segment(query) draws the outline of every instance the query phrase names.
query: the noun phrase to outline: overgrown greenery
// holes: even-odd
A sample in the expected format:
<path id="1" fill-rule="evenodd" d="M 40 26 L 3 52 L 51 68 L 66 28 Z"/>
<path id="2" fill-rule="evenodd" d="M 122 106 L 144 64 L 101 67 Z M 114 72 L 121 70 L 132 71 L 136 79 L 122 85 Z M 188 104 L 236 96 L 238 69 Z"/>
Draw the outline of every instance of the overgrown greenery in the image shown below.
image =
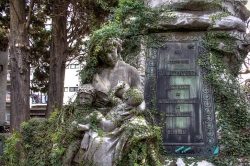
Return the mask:
<path id="1" fill-rule="evenodd" d="M 79 107 L 75 105 L 77 103 L 73 103 L 63 110 L 55 110 L 49 118 L 42 121 L 35 118 L 23 123 L 21 133 L 14 132 L 11 137 L 6 140 L 5 145 L 5 149 L 3 157 L 4 161 L 4 165 L 9 166 L 16 165 L 20 166 L 33 165 L 44 166 L 46 165 L 61 166 L 64 155 L 68 147 L 72 144 L 82 139 L 83 132 L 79 132 L 76 128 L 75 124 L 78 123 L 84 124 L 91 123 L 93 129 L 98 129 L 98 127 L 93 125 L 97 123 L 96 119 L 91 118 L 87 120 L 83 118 L 94 110 L 89 107 Z M 160 130 L 156 126 L 153 131 L 151 127 L 141 126 L 132 123 L 126 126 L 126 133 L 124 133 L 124 137 L 131 137 L 126 146 L 130 148 L 125 149 L 123 154 L 122 160 L 118 161 L 119 165 L 132 165 L 136 164 L 149 165 L 156 165 L 157 157 L 147 151 L 154 152 L 155 148 L 159 145 L 160 139 Z M 85 161 L 79 165 L 85 166 L 86 162 Z M 106 134 L 102 132 L 98 134 Z M 151 160 L 144 160 L 147 158 Z M 144 139 L 146 138 L 152 138 L 150 139 Z M 157 151 L 154 155 L 157 155 Z"/>
<path id="2" fill-rule="evenodd" d="M 84 61 L 86 53 L 84 49 L 86 43 L 82 39 L 94 31 L 100 28 L 101 24 L 106 21 L 106 18 L 111 11 L 113 7 L 117 6 L 117 0 L 106 1 L 96 0 L 92 1 L 72 0 L 68 1 L 67 22 L 67 46 L 66 51 L 67 57 L 65 61 L 70 62 L 74 60 Z M 48 90 L 48 85 L 50 62 L 51 34 L 52 33 L 51 26 L 51 17 L 53 12 L 51 7 L 53 2 L 49 0 L 44 0 L 40 1 L 36 1 L 34 5 L 33 13 L 31 19 L 31 25 L 29 31 L 31 47 L 30 54 L 31 54 L 30 59 L 33 70 L 34 68 L 33 76 L 34 76 L 31 82 L 31 89 L 36 92 L 41 91 L 39 92 L 46 93 Z M 63 3 L 61 4 L 57 4 L 59 8 L 62 7 Z"/>
<path id="3" fill-rule="evenodd" d="M 197 61 L 199 65 L 207 69 L 208 73 L 205 79 L 214 87 L 214 96 L 220 151 L 219 155 L 212 158 L 195 157 L 183 160 L 187 163 L 197 162 L 204 159 L 220 166 L 235 165 L 239 164 L 241 159 L 241 164 L 245 161 L 249 162 L 250 136 L 250 118 L 248 110 L 248 104 L 245 96 L 241 90 L 237 79 L 237 75 L 240 69 L 241 64 L 247 53 L 243 51 L 238 50 L 235 38 L 224 32 L 212 31 L 208 30 L 204 38 L 204 44 L 208 52 L 201 57 Z M 24 165 L 27 163 L 30 165 L 61 165 L 62 156 L 72 141 L 81 138 L 72 124 L 74 120 L 80 123 L 87 123 L 82 116 L 91 112 L 91 108 L 79 108 L 74 103 L 63 110 L 55 111 L 50 118 L 42 122 L 32 119 L 22 125 L 22 132 L 13 134 L 11 138 L 7 140 L 4 155 L 6 165 Z M 104 46 L 110 47 L 106 42 L 109 38 L 119 38 L 124 41 L 123 46 L 122 58 L 128 63 L 137 67 L 138 62 L 136 58 L 140 50 L 140 45 L 149 33 L 149 28 L 157 29 L 159 20 L 171 21 L 177 17 L 170 11 L 182 8 L 180 7 L 169 9 L 152 9 L 140 1 L 124 0 L 120 0 L 118 8 L 114 10 L 114 14 L 109 17 L 109 23 L 102 26 L 102 28 L 94 32 L 90 39 L 89 54 L 86 67 L 81 74 L 82 78 L 82 83 L 88 83 L 92 82 L 92 76 L 99 71 L 98 67 L 102 65 L 99 57 L 106 53 L 100 48 Z M 129 143 L 131 148 L 124 151 L 120 165 L 156 165 L 150 161 L 143 160 L 148 154 L 146 150 L 150 149 L 158 151 L 161 140 L 160 135 L 161 128 L 156 128 L 153 133 L 151 129 L 142 127 L 141 131 L 135 129 L 137 126 L 130 125 L 127 134 L 133 135 Z M 212 16 L 212 20 L 218 20 L 230 14 L 225 12 L 224 8 L 219 5 L 221 1 L 214 1 L 218 8 L 226 13 Z M 135 136 L 141 136 L 145 133 L 149 133 L 154 140 L 148 140 L 138 141 Z M 175 160 L 177 158 L 165 155 L 162 160 L 169 159 Z M 106 1 L 99 1 L 103 6 L 107 7 Z M 149 143 L 153 141 L 157 142 L 153 148 Z M 15 146 L 19 146 L 19 151 L 16 151 Z M 151 116 L 149 111 L 145 116 Z M 18 160 L 21 155 L 23 161 Z M 69 129 L 72 126 L 73 130 Z M 163 13 L 166 15 L 159 15 Z M 107 48 L 104 50 L 111 50 Z M 156 164 L 161 165 L 161 163 Z"/>
<path id="4" fill-rule="evenodd" d="M 62 158 L 68 146 L 70 146 L 75 140 L 82 139 L 82 133 L 77 130 L 75 125 L 71 122 L 75 121 L 79 123 L 89 123 L 83 117 L 91 112 L 91 109 L 87 107 L 85 108 L 77 108 L 73 102 L 71 105 L 67 107 L 63 110 L 55 110 L 52 114 L 49 119 L 41 120 L 35 118 L 23 123 L 21 127 L 22 129 L 21 133 L 14 132 L 10 138 L 5 142 L 5 149 L 3 157 L 4 159 L 4 165 L 9 166 L 17 165 L 19 166 L 34 165 L 43 166 L 47 165 L 60 166 L 62 165 Z"/>
<path id="5" fill-rule="evenodd" d="M 237 165 L 241 163 L 245 160 L 249 162 L 250 158 L 249 159 L 250 154 L 248 150 L 245 150 L 250 148 L 250 125 L 249 104 L 244 93 L 240 87 L 237 77 L 237 73 L 240 71 L 240 66 L 245 58 L 248 52 L 241 52 L 241 54 L 237 54 L 238 49 L 237 48 L 236 40 L 226 32 L 207 32 L 204 43 L 209 53 L 205 54 L 202 58 L 201 66 L 206 67 L 208 64 L 205 62 L 209 62 L 211 67 L 207 69 L 209 72 L 205 79 L 214 86 L 214 98 L 217 122 L 217 126 L 219 137 L 220 152 L 219 155 L 209 160 L 216 165 L 228 165 L 229 162 L 231 166 L 232 165 Z M 225 47 L 219 48 L 220 43 L 225 43 Z M 226 62 L 225 63 L 225 59 L 234 59 Z M 237 160 L 241 159 L 242 161 Z"/>
<path id="6" fill-rule="evenodd" d="M 118 6 L 118 7 L 110 17 L 110 20 L 108 24 L 103 26 L 102 28 L 94 32 L 90 40 L 91 45 L 90 45 L 88 53 L 87 64 L 84 70 L 81 74 L 82 79 L 82 83 L 88 83 L 92 82 L 92 77 L 94 73 L 98 72 L 98 68 L 101 64 L 99 57 L 106 52 L 102 52 L 101 47 L 106 46 L 107 39 L 114 38 L 119 38 L 123 40 L 123 50 L 121 53 L 123 60 L 133 66 L 138 67 L 138 62 L 139 60 L 137 56 L 141 48 L 141 44 L 146 43 L 145 37 L 149 33 L 149 29 L 158 29 L 158 21 L 163 20 L 168 23 L 177 17 L 171 12 L 167 12 L 167 9 L 153 9 L 146 5 L 142 2 L 138 0 L 134 1 L 128 0 L 120 0 Z M 105 48 L 106 51 L 111 49 Z M 160 14 L 164 13 L 164 15 Z"/>

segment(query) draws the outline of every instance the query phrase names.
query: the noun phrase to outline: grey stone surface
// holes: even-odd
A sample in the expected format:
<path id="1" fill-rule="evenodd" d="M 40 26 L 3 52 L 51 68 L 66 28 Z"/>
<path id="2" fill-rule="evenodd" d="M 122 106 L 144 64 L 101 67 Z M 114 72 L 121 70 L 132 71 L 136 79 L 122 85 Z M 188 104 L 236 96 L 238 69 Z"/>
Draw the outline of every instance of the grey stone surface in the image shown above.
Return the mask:
<path id="1" fill-rule="evenodd" d="M 138 68 L 138 72 L 139 72 L 142 85 L 142 87 L 144 87 L 145 71 L 146 56 L 147 48 L 146 43 L 147 39 L 146 37 L 141 39 L 140 47 L 140 51 L 138 55 L 137 55 L 139 67 Z"/>
<path id="2" fill-rule="evenodd" d="M 174 0 L 157 0 L 159 1 L 151 0 L 143 0 L 144 2 L 153 8 L 158 8 L 163 7 L 168 8 L 179 9 L 181 8 L 187 10 L 202 10 L 207 9 L 211 7 L 216 6 L 211 2 L 214 2 L 214 0 Z M 227 10 L 233 14 L 235 14 L 238 12 L 243 12 L 238 10 L 236 12 L 235 10 L 235 6 L 236 6 L 242 10 L 246 10 L 244 5 L 246 5 L 247 1 L 248 0 L 235 0 L 233 3 L 228 1 L 229 2 L 222 2 L 223 7 L 227 7 Z"/>
<path id="3" fill-rule="evenodd" d="M 184 11 L 186 12 L 180 11 L 176 11 L 172 13 L 177 16 L 177 18 L 170 22 L 166 21 L 159 22 L 159 26 L 163 28 L 175 29 L 177 28 L 194 29 L 205 30 L 210 29 L 223 30 L 237 30 L 243 32 L 247 31 L 246 30 L 246 26 L 245 22 L 238 18 L 233 16 L 222 17 L 221 20 L 217 20 L 213 21 L 211 17 L 216 14 L 220 14 L 220 12 L 211 12 L 205 11 L 207 12 L 195 11 Z"/>
<path id="4" fill-rule="evenodd" d="M 205 30 L 209 28 L 209 29 L 224 30 L 236 30 L 240 31 L 245 32 L 246 28 L 245 21 L 250 17 L 250 13 L 244 5 L 248 2 L 246 1 L 222 2 L 222 5 L 225 9 L 232 16 L 223 17 L 220 19 L 214 21 L 210 18 L 216 14 L 221 14 L 221 10 L 218 9 L 214 3 L 210 3 L 213 1 L 195 0 L 162 0 L 158 1 L 148 0 L 144 0 L 144 2 L 153 8 L 168 8 L 173 9 L 172 14 L 177 16 L 177 18 L 171 22 L 163 21 L 158 24 L 163 28 L 167 28 L 174 29 L 178 28 L 193 29 Z"/>
<path id="5" fill-rule="evenodd" d="M 3 65 L 3 71 L 0 71 L 0 125 L 3 125 L 5 121 L 6 102 L 6 94 L 7 78 L 7 66 L 8 58 L 8 54 L 9 53 L 0 51 L 0 65 Z"/>
<path id="6" fill-rule="evenodd" d="M 236 17 L 232 16 L 228 16 L 226 17 L 225 17 L 220 20 L 216 20 L 215 23 L 211 29 L 215 29 L 232 30 L 238 30 L 244 32 L 246 31 L 246 26 L 245 22 L 244 22 L 240 19 Z"/>

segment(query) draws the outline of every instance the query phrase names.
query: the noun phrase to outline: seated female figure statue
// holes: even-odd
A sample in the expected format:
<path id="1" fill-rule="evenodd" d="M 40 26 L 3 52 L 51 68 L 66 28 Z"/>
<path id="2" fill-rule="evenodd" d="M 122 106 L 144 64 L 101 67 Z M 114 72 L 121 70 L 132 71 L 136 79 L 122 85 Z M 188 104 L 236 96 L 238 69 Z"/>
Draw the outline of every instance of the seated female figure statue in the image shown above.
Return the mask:
<path id="1" fill-rule="evenodd" d="M 99 108 L 94 107 L 98 110 L 106 107 L 107 103 L 111 103 L 111 109 L 105 117 L 99 112 L 95 111 L 87 117 L 96 119 L 97 124 L 92 123 L 88 124 L 78 124 L 78 130 L 85 130 L 85 135 L 82 141 L 80 150 L 74 159 L 75 162 L 89 166 L 97 165 L 104 166 L 109 166 L 122 165 L 118 162 L 122 161 L 123 155 L 127 153 L 127 151 L 132 150 L 133 145 L 140 145 L 144 140 L 144 145 L 148 146 L 146 151 L 150 154 L 145 155 L 145 159 L 139 159 L 141 163 L 151 155 L 150 160 L 154 160 L 154 153 L 151 148 L 152 142 L 156 142 L 154 137 L 152 134 L 151 128 L 147 123 L 144 117 L 140 115 L 145 109 L 145 102 L 143 101 L 142 86 L 139 73 L 136 68 L 122 61 L 120 54 L 121 50 L 121 40 L 119 39 L 113 38 L 107 41 L 107 45 L 103 48 L 105 54 L 100 55 L 99 58 L 102 62 L 104 67 L 100 72 L 95 74 L 93 78 L 92 85 L 94 87 L 96 94 L 95 104 L 98 103 Z M 138 93 L 139 99 L 137 102 L 132 102 L 135 98 L 131 93 Z M 97 125 L 98 126 L 94 129 L 93 125 Z M 126 86 L 120 86 L 121 83 Z M 153 162 L 157 164 L 157 161 Z"/>
<path id="2" fill-rule="evenodd" d="M 96 102 L 102 103 L 100 104 L 104 106 L 107 103 L 111 101 L 108 98 L 108 94 L 112 88 L 116 86 L 119 80 L 120 81 L 126 82 L 126 84 L 130 87 L 136 87 L 143 90 L 142 86 L 139 73 L 136 68 L 128 64 L 123 61 L 120 54 L 122 50 L 122 42 L 120 39 L 116 38 L 112 38 L 107 41 L 107 45 L 102 48 L 102 51 L 107 53 L 104 55 L 99 56 L 100 59 L 102 63 L 105 67 L 101 69 L 101 72 L 94 75 L 92 83 L 93 86 L 96 90 Z M 116 92 L 117 96 L 121 97 L 122 91 L 125 89 L 122 89 Z"/>
<path id="3" fill-rule="evenodd" d="M 109 96 L 113 103 L 118 105 L 109 111 L 105 117 L 99 112 L 97 111 L 92 112 L 91 114 L 86 117 L 87 120 L 93 118 L 99 123 L 94 125 L 97 125 L 104 132 L 110 132 L 114 130 L 116 128 L 120 126 L 121 122 L 127 119 L 131 118 L 132 114 L 136 113 L 137 107 L 138 106 L 143 102 L 143 93 L 140 89 L 136 88 L 131 88 L 127 89 L 128 86 L 127 86 L 125 82 L 120 82 L 110 91 Z M 85 150 L 88 148 L 89 140 L 89 133 L 85 132 L 85 134 L 81 144 L 81 148 Z M 92 127 L 90 123 L 87 124 L 78 124 L 78 130 L 82 131 L 86 131 L 88 130 Z M 125 90 L 122 95 L 122 101 L 121 99 L 116 97 L 115 94 L 118 90 L 122 90 L 121 89 Z"/>
<path id="4" fill-rule="evenodd" d="M 78 124 L 77 128 L 81 131 L 85 131 L 85 133 L 81 143 L 81 148 L 76 157 L 74 161 L 78 163 L 84 162 L 86 166 L 87 165 L 101 165 L 110 166 L 115 165 L 116 161 L 118 161 L 124 146 L 129 139 L 129 134 L 125 133 L 127 129 L 130 125 L 143 126 L 147 126 L 146 120 L 142 117 L 138 118 L 137 115 L 142 111 L 138 107 L 143 101 L 143 92 L 139 89 L 135 87 L 128 88 L 128 85 L 124 82 L 119 82 L 110 92 L 108 98 L 113 102 L 117 104 L 109 111 L 105 117 L 99 112 L 95 111 L 86 117 L 86 119 L 95 119 L 98 124 L 89 123 L 87 124 Z M 119 91 L 123 91 L 122 98 L 120 98 L 115 95 Z M 97 125 L 97 128 L 93 129 L 91 125 Z M 101 134 L 96 130 L 100 130 L 104 133 Z"/>

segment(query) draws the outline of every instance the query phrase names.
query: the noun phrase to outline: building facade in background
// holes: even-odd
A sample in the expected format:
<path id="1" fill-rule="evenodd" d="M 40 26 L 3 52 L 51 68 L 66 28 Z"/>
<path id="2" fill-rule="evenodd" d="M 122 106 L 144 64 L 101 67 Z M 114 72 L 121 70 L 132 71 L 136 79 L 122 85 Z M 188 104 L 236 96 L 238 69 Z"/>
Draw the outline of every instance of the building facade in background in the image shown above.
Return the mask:
<path id="1" fill-rule="evenodd" d="M 8 121 L 9 117 L 7 113 L 7 108 L 8 110 L 10 106 L 9 103 L 9 97 L 10 97 L 8 93 L 7 83 L 7 79 L 8 57 L 8 52 L 6 51 L 0 51 L 0 85 L 0 126 L 3 126 L 7 118 Z"/>

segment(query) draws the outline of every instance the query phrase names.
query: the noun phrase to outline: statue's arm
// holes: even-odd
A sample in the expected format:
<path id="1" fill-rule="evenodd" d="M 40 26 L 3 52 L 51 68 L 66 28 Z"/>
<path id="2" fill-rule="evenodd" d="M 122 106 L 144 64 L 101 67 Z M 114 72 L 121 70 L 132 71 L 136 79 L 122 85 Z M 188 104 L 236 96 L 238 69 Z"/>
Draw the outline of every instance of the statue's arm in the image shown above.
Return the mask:
<path id="1" fill-rule="evenodd" d="M 133 67 L 132 67 L 130 72 L 132 75 L 132 80 L 131 84 L 132 84 L 131 86 L 133 87 L 134 86 L 141 89 L 142 91 L 144 88 L 142 85 L 141 78 L 139 73 L 137 69 Z M 145 111 L 146 107 L 146 104 L 144 100 L 143 101 L 138 107 L 138 111 L 142 112 Z"/>
<path id="2" fill-rule="evenodd" d="M 131 76 L 131 87 L 136 87 L 142 89 L 143 89 L 142 83 L 141 82 L 141 78 L 139 73 L 137 69 L 131 66 L 130 70 L 129 71 L 130 76 L 131 74 L 130 78 Z"/>

